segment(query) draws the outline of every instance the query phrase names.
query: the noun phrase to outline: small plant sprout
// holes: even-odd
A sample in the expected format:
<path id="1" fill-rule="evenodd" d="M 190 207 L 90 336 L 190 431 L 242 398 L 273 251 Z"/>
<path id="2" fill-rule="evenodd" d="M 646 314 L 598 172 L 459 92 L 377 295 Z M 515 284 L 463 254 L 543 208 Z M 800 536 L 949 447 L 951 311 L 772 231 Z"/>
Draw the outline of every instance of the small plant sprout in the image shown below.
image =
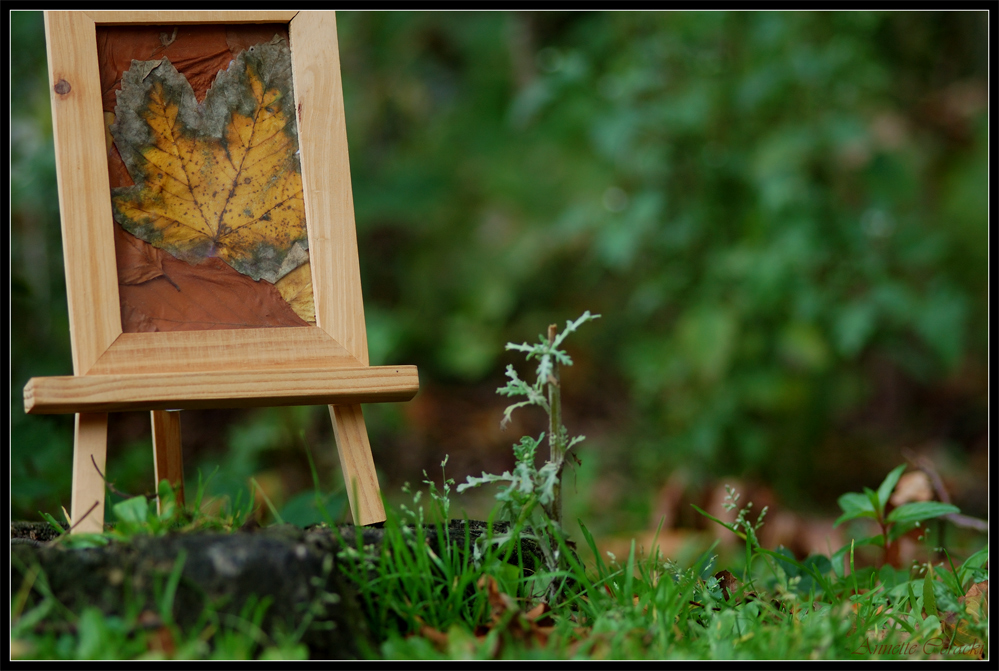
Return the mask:
<path id="1" fill-rule="evenodd" d="M 435 502 L 441 522 L 446 525 L 450 517 L 450 492 L 453 485 L 455 485 L 455 481 L 446 477 L 445 468 L 449 458 L 449 454 L 445 456 L 441 463 L 442 475 L 442 489 L 438 490 L 434 481 L 430 479 L 425 470 L 423 472 L 424 478 L 423 482 L 428 485 L 430 495 Z"/>
<path id="2" fill-rule="evenodd" d="M 934 501 L 925 501 L 904 503 L 886 514 L 886 506 L 898 482 L 906 468 L 904 464 L 892 470 L 878 488 L 877 492 L 865 487 L 863 493 L 852 492 L 844 494 L 837 501 L 843 513 L 836 521 L 834 527 L 847 521 L 863 518 L 869 518 L 875 521 L 880 529 L 880 534 L 858 540 L 855 545 L 874 545 L 883 547 L 884 562 L 893 565 L 898 563 L 898 539 L 911 530 L 920 527 L 922 522 L 946 515 L 959 513 L 960 509 L 951 504 Z M 842 558 L 842 550 L 834 555 L 834 563 Z"/>
<path id="3" fill-rule="evenodd" d="M 738 509 L 735 520 L 731 523 L 727 523 L 720 519 L 711 515 L 694 504 L 690 504 L 696 511 L 707 518 L 723 526 L 745 542 L 747 579 L 751 581 L 749 570 L 755 552 L 768 552 L 763 550 L 759 541 L 758 534 L 763 525 L 768 509 L 767 505 L 763 507 L 755 523 L 750 522 L 747 517 L 753 507 L 753 503 L 749 502 L 744 506 L 739 508 L 738 503 L 740 495 L 734 488 L 725 484 L 726 496 L 721 506 L 728 512 Z"/>
<path id="4" fill-rule="evenodd" d="M 513 523 L 513 530 L 529 524 L 535 532 L 548 527 L 563 541 L 561 482 L 562 473 L 571 448 L 583 440 L 584 436 L 571 437 L 562 423 L 560 365 L 571 366 L 573 361 L 560 347 L 567 336 L 586 322 L 601 317 L 586 311 L 576 321 L 568 321 L 565 329 L 558 334 L 556 325 L 549 326 L 547 338 L 539 335 L 539 342 L 533 345 L 508 343 L 505 349 L 525 352 L 527 360 L 538 359 L 535 381 L 530 384 L 521 379 L 511 364 L 505 370 L 509 381 L 497 390 L 499 394 L 511 397 L 523 396 L 527 399 L 512 404 L 505 409 L 501 426 L 505 427 L 509 422 L 513 411 L 521 407 L 532 405 L 541 407 L 549 417 L 548 441 L 551 452 L 547 461 L 539 470 L 534 465 L 534 455 L 546 436 L 543 432 L 537 439 L 526 435 L 514 446 L 515 464 L 514 471 L 496 475 L 483 473 L 481 477 L 470 477 L 456 489 L 460 493 L 469 488 L 491 483 L 507 483 L 496 495 L 504 513 Z M 562 566 L 563 559 L 558 548 L 550 546 L 542 533 L 538 539 L 550 568 L 554 570 Z M 540 515 L 534 514 L 540 506 Z"/>
<path id="5" fill-rule="evenodd" d="M 534 405 L 542 407 L 549 416 L 549 437 L 550 456 L 548 461 L 539 473 L 545 474 L 545 483 L 551 482 L 552 490 L 550 503 L 542 505 L 551 520 L 561 526 L 561 475 L 568 452 L 573 446 L 585 439 L 585 435 L 571 438 L 562 422 L 560 372 L 560 365 L 572 366 L 572 360 L 565 351 L 558 349 L 566 337 L 584 323 L 601 317 L 586 311 L 575 321 L 567 321 L 566 330 L 556 335 L 557 326 L 553 324 L 548 327 L 548 337 L 539 336 L 539 342 L 533 345 L 508 343 L 505 349 L 525 352 L 528 361 L 535 357 L 538 361 L 535 382 L 530 386 L 520 378 L 512 365 L 507 365 L 506 374 L 510 379 L 506 385 L 496 390 L 499 394 L 511 397 L 526 396 L 527 400 L 512 404 L 506 408 L 501 424 L 504 428 L 509 423 L 513 411 L 521 406 Z M 542 435 L 532 448 L 524 439 L 513 449 L 520 447 L 524 457 L 533 457 L 533 451 L 544 437 Z"/>

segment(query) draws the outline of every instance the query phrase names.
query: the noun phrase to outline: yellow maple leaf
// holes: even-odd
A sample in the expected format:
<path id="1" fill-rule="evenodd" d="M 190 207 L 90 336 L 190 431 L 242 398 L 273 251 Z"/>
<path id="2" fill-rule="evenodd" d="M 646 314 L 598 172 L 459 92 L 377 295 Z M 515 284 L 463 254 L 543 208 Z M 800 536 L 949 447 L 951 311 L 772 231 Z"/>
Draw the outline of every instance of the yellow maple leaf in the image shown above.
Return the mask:
<path id="1" fill-rule="evenodd" d="M 291 83 L 290 57 L 285 42 L 277 40 L 243 51 L 226 71 L 221 72 L 201 104 L 197 103 L 189 83 L 167 60 L 136 62 L 124 74 L 111 133 L 136 186 L 111 190 L 115 219 L 126 231 L 192 264 L 215 255 L 241 273 L 274 283 L 308 262 L 306 226 Z M 295 310 L 314 321 L 312 304 Z"/>
<path id="2" fill-rule="evenodd" d="M 306 321 L 312 323 L 316 322 L 314 306 L 314 301 L 311 277 L 311 267 L 309 263 L 305 263 L 286 275 L 280 280 L 275 285 L 284 300 L 289 303 L 295 312 Z"/>

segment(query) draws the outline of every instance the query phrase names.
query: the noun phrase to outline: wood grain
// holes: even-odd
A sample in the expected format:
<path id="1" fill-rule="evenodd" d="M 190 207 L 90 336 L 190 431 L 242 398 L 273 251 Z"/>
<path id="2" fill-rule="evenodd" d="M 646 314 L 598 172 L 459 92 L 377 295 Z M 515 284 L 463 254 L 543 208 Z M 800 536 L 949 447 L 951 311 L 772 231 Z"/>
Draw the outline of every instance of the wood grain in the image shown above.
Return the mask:
<path id="1" fill-rule="evenodd" d="M 151 414 L 152 436 L 154 459 L 154 484 L 158 493 L 159 483 L 164 479 L 168 481 L 174 489 L 178 506 L 184 506 L 184 487 L 180 411 L 165 411 L 153 410 Z M 157 498 L 157 510 L 160 511 L 161 502 Z"/>
<path id="2" fill-rule="evenodd" d="M 103 413 L 76 414 L 75 422 L 71 509 L 70 514 L 74 533 L 102 533 L 104 529 L 105 484 L 101 474 L 106 472 L 107 420 L 107 414 Z"/>
<path id="3" fill-rule="evenodd" d="M 75 412 L 118 412 L 122 411 L 340 404 L 348 405 L 357 403 L 403 401 L 411 399 L 418 391 L 419 383 L 416 366 L 386 366 L 349 369 L 309 369 L 261 371 L 224 371 L 127 375 L 93 375 L 32 378 L 25 387 L 25 410 L 30 414 L 53 414 Z"/>
<path id="4" fill-rule="evenodd" d="M 86 15 L 94 22 L 109 25 L 128 24 L 132 23 L 169 25 L 191 23 L 201 24 L 214 23 L 285 23 L 291 21 L 298 12 L 290 10 L 280 11 L 210 10 L 171 11 L 167 10 L 133 10 L 131 11 L 87 11 Z"/>
<path id="5" fill-rule="evenodd" d="M 131 336 L 151 336 L 146 340 L 118 339 L 122 332 L 114 252 L 110 189 L 106 171 L 93 169 L 105 156 L 103 115 L 101 111 L 94 22 L 163 22 L 165 16 L 203 23 L 217 20 L 262 21 L 288 20 L 292 52 L 304 187 L 318 328 L 329 335 L 335 344 L 314 342 L 290 360 L 292 366 L 368 365 L 368 357 L 347 147 L 334 12 L 193 12 L 76 12 L 46 12 L 47 43 L 53 88 L 65 81 L 68 93 L 53 93 L 53 117 L 75 374 L 194 370 L 200 367 L 226 369 L 259 356 L 265 369 L 273 364 L 276 356 L 292 347 L 276 344 L 280 336 L 260 335 L 260 350 L 253 338 L 239 343 L 241 351 L 221 351 L 218 336 L 201 334 L 183 342 L 196 356 L 185 363 L 176 341 L 159 334 L 127 334 Z M 316 364 L 299 363 L 316 354 Z M 288 342 L 299 342 L 296 334 Z M 115 352 L 106 351 L 115 343 Z"/>
<path id="6" fill-rule="evenodd" d="M 365 366 L 369 364 L 351 184 L 335 13 L 302 11 L 291 23 L 289 29 L 298 116 L 303 186 L 311 254 L 329 262 L 312 264 L 312 277 L 317 324 Z M 331 405 L 329 410 L 355 524 L 364 525 L 386 520 L 361 405 Z"/>
<path id="7" fill-rule="evenodd" d="M 361 406 L 357 405 L 344 406 L 330 405 L 329 410 L 333 425 L 341 468 L 344 477 L 355 525 L 360 526 L 384 522 L 386 518 Z"/>
<path id="8" fill-rule="evenodd" d="M 105 375 L 138 374 L 168 372 L 202 372 L 212 370 L 270 370 L 312 368 L 357 368 L 363 365 L 319 327 L 284 327 L 284 328 L 157 332 L 153 333 L 122 333 L 87 373 Z"/>
<path id="9" fill-rule="evenodd" d="M 122 331 L 118 296 L 109 179 L 104 164 L 106 152 L 94 22 L 83 12 L 44 12 L 57 177 L 74 373 L 85 374 Z"/>
<path id="10" fill-rule="evenodd" d="M 73 520 L 94 509 L 74 531 L 103 530 L 104 483 L 93 464 L 104 470 L 108 411 L 150 410 L 152 419 L 157 478 L 182 481 L 179 413 L 160 412 L 170 409 L 328 404 L 356 524 L 383 522 L 385 517 L 360 403 L 410 400 L 419 388 L 415 366 L 369 367 L 349 166 L 335 16 L 334 12 L 263 11 L 87 11 L 45 13 L 60 205 L 75 377 L 32 378 L 24 389 L 26 413 L 77 413 L 73 474 Z M 289 23 L 317 327 L 122 334 L 108 175 L 103 163 L 106 151 L 94 24 L 271 23 Z"/>
<path id="11" fill-rule="evenodd" d="M 368 356 L 348 155 L 335 16 L 332 12 L 299 12 L 291 23 L 289 31 L 299 132 L 304 196 L 309 235 L 317 325 L 329 334 L 364 365 L 368 365 Z"/>

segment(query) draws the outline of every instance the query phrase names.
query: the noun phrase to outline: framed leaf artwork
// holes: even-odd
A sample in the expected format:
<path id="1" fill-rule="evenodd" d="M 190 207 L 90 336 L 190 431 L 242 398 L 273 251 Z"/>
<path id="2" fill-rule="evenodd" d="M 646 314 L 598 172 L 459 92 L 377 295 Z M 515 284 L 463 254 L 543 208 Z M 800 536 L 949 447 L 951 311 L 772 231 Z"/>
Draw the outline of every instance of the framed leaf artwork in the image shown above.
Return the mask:
<path id="1" fill-rule="evenodd" d="M 97 28 L 103 109 L 109 137 L 108 156 L 122 320 L 123 332 L 221 329 L 316 325 L 290 55 L 285 27 L 264 25 L 248 28 L 206 26 L 168 33 L 155 26 L 139 31 L 110 26 Z M 187 67 L 180 73 L 174 62 Z"/>
<path id="2" fill-rule="evenodd" d="M 46 11 L 46 34 L 74 375 L 30 379 L 24 394 L 27 413 L 76 413 L 73 514 L 76 521 L 92 498 L 101 509 L 107 412 L 151 410 L 157 473 L 180 483 L 178 409 L 281 405 L 329 405 L 355 522 L 368 523 L 384 520 L 360 403 L 409 400 L 419 388 L 415 366 L 369 366 L 354 221 L 334 12 L 281 11 Z"/>

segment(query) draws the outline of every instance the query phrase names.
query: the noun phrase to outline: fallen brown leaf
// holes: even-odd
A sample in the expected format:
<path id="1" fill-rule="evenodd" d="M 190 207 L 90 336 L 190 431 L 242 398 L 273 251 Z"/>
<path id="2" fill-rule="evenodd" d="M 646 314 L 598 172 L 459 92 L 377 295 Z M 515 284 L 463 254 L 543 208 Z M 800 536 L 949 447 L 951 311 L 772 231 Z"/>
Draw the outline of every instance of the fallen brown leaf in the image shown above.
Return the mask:
<path id="1" fill-rule="evenodd" d="M 928 501 L 933 500 L 933 487 L 927 474 L 921 470 L 915 470 L 906 473 L 900 478 L 889 500 L 892 505 L 897 507 L 906 503 Z"/>
<path id="2" fill-rule="evenodd" d="M 487 590 L 488 598 L 491 608 L 491 620 L 494 625 L 501 622 L 505 613 L 520 611 L 514 598 L 501 592 L 495 578 L 491 576 L 484 576 L 478 581 L 477 585 L 480 589 L 484 588 Z"/>
<path id="3" fill-rule="evenodd" d="M 147 641 L 148 649 L 153 652 L 162 652 L 167 658 L 172 658 L 177 650 L 172 631 L 165 625 L 159 615 L 152 611 L 146 610 L 140 613 L 137 622 L 144 629 L 148 630 Z"/>
<path id="4" fill-rule="evenodd" d="M 424 623 L 419 630 L 418 635 L 429 640 L 440 652 L 445 652 L 447 649 L 448 637 L 445 633 L 435 629 Z"/>
<path id="5" fill-rule="evenodd" d="M 722 570 L 717 572 L 714 577 L 718 580 L 725 599 L 729 600 L 733 594 L 739 590 L 741 586 L 741 582 L 730 572 L 727 570 Z"/>
<path id="6" fill-rule="evenodd" d="M 525 613 L 525 618 L 526 617 L 537 625 L 540 626 L 554 626 L 554 619 L 548 614 L 552 611 L 550 607 L 546 602 L 541 602 Z"/>
<path id="7" fill-rule="evenodd" d="M 982 582 L 973 584 L 968 590 L 965 595 L 959 598 L 959 602 L 964 606 L 967 613 L 977 622 L 983 617 L 988 617 L 988 579 Z"/>

